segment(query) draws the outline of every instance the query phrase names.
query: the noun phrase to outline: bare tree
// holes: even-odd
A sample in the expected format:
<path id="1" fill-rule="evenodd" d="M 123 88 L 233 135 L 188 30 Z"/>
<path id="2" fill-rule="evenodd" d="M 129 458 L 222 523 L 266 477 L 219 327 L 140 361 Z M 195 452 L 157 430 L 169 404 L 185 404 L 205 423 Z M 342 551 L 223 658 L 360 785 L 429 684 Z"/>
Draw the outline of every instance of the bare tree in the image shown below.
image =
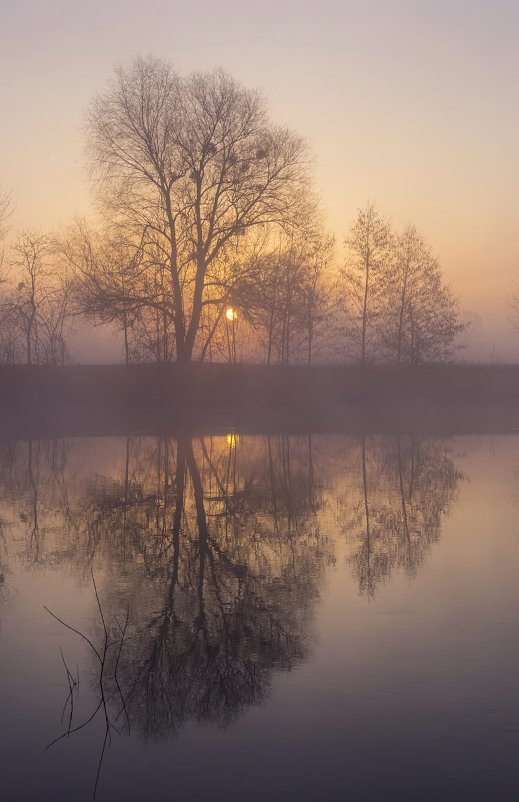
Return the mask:
<path id="1" fill-rule="evenodd" d="M 3 270 L 4 266 L 4 259 L 5 255 L 4 248 L 4 243 L 8 232 L 7 221 L 11 213 L 12 208 L 11 195 L 9 192 L 3 191 L 0 184 L 0 285 L 6 281 L 6 276 Z"/>
<path id="2" fill-rule="evenodd" d="M 308 256 L 308 267 L 303 282 L 300 314 L 301 326 L 306 345 L 306 362 L 310 366 L 316 354 L 327 349 L 330 356 L 333 350 L 333 342 L 338 336 L 338 296 L 336 282 L 329 269 L 334 247 L 334 240 L 330 237 L 318 238 L 313 244 Z"/>
<path id="3" fill-rule="evenodd" d="M 40 311 L 48 296 L 46 281 L 48 277 L 45 259 L 50 249 L 50 240 L 48 236 L 30 232 L 19 233 L 14 249 L 14 255 L 13 265 L 16 269 L 19 280 L 11 301 L 12 312 L 18 319 L 20 327 L 23 331 L 27 365 L 39 360 L 39 339 L 41 318 Z"/>
<path id="4" fill-rule="evenodd" d="M 277 359 L 277 355 L 280 350 L 281 322 L 284 308 L 286 304 L 283 297 L 286 284 L 283 273 L 284 261 L 282 257 L 282 249 L 278 247 L 277 251 L 270 250 L 260 256 L 257 262 L 257 280 L 242 288 L 241 300 L 245 299 L 252 323 L 257 344 L 264 353 L 264 360 L 268 366 Z"/>
<path id="5" fill-rule="evenodd" d="M 52 238 L 48 235 L 30 231 L 20 232 L 13 248 L 12 268 L 14 281 L 2 304 L 2 319 L 8 342 L 8 351 L 4 345 L 4 356 L 9 361 L 17 361 L 23 351 L 26 364 L 40 363 L 63 364 L 68 354 L 66 343 L 66 325 L 69 314 L 69 285 L 65 274 L 58 270 L 52 259 L 55 252 Z"/>
<path id="6" fill-rule="evenodd" d="M 387 352 L 399 365 L 403 362 L 414 363 L 437 361 L 444 361 L 452 356 L 456 348 L 458 335 L 467 327 L 461 321 L 458 303 L 450 290 L 443 282 L 440 265 L 421 235 L 414 226 L 408 225 L 395 240 L 395 248 L 391 271 L 391 279 L 387 287 L 385 323 Z"/>
<path id="7" fill-rule="evenodd" d="M 343 272 L 351 320 L 349 331 L 358 350 L 361 364 L 373 358 L 393 360 L 398 364 L 409 363 L 441 362 L 450 359 L 459 347 L 458 338 L 467 326 L 462 322 L 458 302 L 450 289 L 444 282 L 440 265 L 422 236 L 413 225 L 408 225 L 400 235 L 394 235 L 389 225 L 379 214 L 375 206 L 370 204 L 359 211 L 346 242 L 348 253 L 346 267 Z"/>
<path id="8" fill-rule="evenodd" d="M 109 89 L 96 98 L 88 116 L 90 161 L 102 205 L 128 237 L 141 242 L 144 263 L 153 273 L 159 263 L 164 272 L 163 313 L 173 325 L 177 360 L 188 363 L 192 358 L 206 305 L 220 305 L 228 287 L 222 287 L 222 265 L 232 263 L 237 270 L 243 262 L 230 260 L 230 254 L 239 253 L 245 241 L 256 232 L 297 225 L 309 197 L 305 142 L 288 130 L 272 125 L 264 103 L 257 93 L 244 88 L 222 70 L 183 77 L 176 74 L 169 63 L 151 58 L 138 58 L 127 68 L 119 68 Z M 132 287 L 128 295 L 133 307 L 149 305 L 149 299 L 131 295 Z"/>
<path id="9" fill-rule="evenodd" d="M 279 253 L 273 272 L 272 290 L 266 297 L 266 309 L 269 321 L 268 363 L 270 362 L 274 336 L 277 342 L 278 360 L 281 364 L 289 364 L 293 355 L 294 338 L 297 334 L 301 303 L 300 291 L 302 286 L 305 266 L 303 257 L 301 244 L 292 238 L 283 251 Z M 268 287 L 268 276 L 264 285 Z"/>
<path id="10" fill-rule="evenodd" d="M 131 362 L 132 334 L 138 320 L 143 324 L 153 312 L 161 316 L 160 295 L 156 289 L 160 282 L 156 271 L 147 271 L 143 263 L 141 244 L 129 241 L 120 231 L 108 229 L 99 231 L 92 228 L 83 220 L 77 219 L 60 240 L 59 249 L 72 273 L 72 299 L 75 313 L 84 315 L 95 324 L 113 324 L 123 333 L 125 362 Z"/>
<path id="11" fill-rule="evenodd" d="M 358 356 L 362 365 L 375 355 L 378 348 L 379 322 L 391 264 L 392 233 L 388 222 L 381 217 L 375 205 L 370 203 L 359 211 L 346 239 L 347 257 L 343 275 L 351 320 L 350 333 L 358 351 Z"/>
<path id="12" fill-rule="evenodd" d="M 47 364 L 64 365 L 69 357 L 67 338 L 71 316 L 70 310 L 71 302 L 71 283 L 65 275 L 55 276 L 53 290 L 48 296 L 42 310 L 41 321 L 44 335 L 42 345 L 42 361 Z"/>
<path id="13" fill-rule="evenodd" d="M 275 361 L 284 364 L 299 362 L 311 363 L 316 350 L 321 350 L 329 332 L 333 332 L 334 302 L 333 283 L 328 269 L 333 249 L 333 239 L 324 234 L 318 227 L 306 230 L 303 226 L 300 231 L 281 240 L 276 249 L 270 249 L 258 258 L 256 264 L 256 274 L 248 285 L 239 285 L 239 302 L 246 311 L 256 338 L 256 351 L 259 345 L 263 350 L 265 363 L 270 364 Z"/>
<path id="14" fill-rule="evenodd" d="M 17 351 L 17 341 L 15 321 L 12 319 L 7 306 L 5 297 L 0 298 L 0 361 L 3 363 L 12 363 L 16 361 Z M 8 271 L 5 264 L 5 241 L 8 231 L 7 221 L 11 213 L 11 195 L 0 187 L 0 286 L 5 285 L 8 280 Z"/>

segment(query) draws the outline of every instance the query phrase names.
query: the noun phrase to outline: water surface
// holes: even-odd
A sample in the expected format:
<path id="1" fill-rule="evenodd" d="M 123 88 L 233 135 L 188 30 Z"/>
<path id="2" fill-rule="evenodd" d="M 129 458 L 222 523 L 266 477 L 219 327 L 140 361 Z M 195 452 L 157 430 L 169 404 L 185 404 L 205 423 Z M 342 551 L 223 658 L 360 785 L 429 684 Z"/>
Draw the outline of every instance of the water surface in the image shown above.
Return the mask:
<path id="1" fill-rule="evenodd" d="M 225 434 L 215 437 L 151 438 L 81 438 L 3 443 L 0 450 L 1 533 L 0 540 L 0 677 L 2 693 L 2 793 L 8 800 L 90 800 L 173 799 L 253 800 L 514 799 L 519 794 L 516 752 L 519 733 L 519 621 L 519 440 L 518 436 L 440 438 L 409 436 L 244 436 Z"/>

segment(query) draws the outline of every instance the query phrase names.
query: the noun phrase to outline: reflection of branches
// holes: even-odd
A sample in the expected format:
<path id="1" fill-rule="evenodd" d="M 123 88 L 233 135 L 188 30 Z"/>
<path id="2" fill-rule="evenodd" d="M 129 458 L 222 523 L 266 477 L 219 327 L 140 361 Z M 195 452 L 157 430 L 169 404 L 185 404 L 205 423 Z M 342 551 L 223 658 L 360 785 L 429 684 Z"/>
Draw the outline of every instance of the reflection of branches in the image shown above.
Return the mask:
<path id="1" fill-rule="evenodd" d="M 84 633 L 50 611 L 56 620 L 82 640 L 94 665 L 96 695 L 92 710 L 80 720 L 76 709 L 65 709 L 61 738 L 70 736 L 96 718 L 105 722 L 103 757 L 116 727 L 132 728 L 146 738 L 161 738 L 174 734 L 190 721 L 228 726 L 250 705 L 261 703 L 268 693 L 274 672 L 298 665 L 308 653 L 308 623 L 321 583 L 323 565 L 330 557 L 327 541 L 320 533 L 317 516 L 323 498 L 314 476 L 322 477 L 320 463 L 314 462 L 312 439 L 278 437 L 220 437 L 195 439 L 185 436 L 179 439 L 130 437 L 120 443 L 119 464 L 107 473 L 81 458 L 90 471 L 77 480 L 71 469 L 85 444 L 73 441 L 67 450 L 58 444 L 33 443 L 33 480 L 38 497 L 41 547 L 37 554 L 29 546 L 29 527 L 25 533 L 25 559 L 60 562 L 83 574 L 95 565 L 103 571 L 107 586 L 94 585 L 97 609 L 95 633 Z M 26 445 L 0 450 L 1 485 L 12 494 L 14 504 L 34 498 L 28 470 L 29 455 Z M 72 705 L 77 697 L 77 688 L 72 682 Z M 128 621 L 128 602 L 133 614 Z"/>
<path id="2" fill-rule="evenodd" d="M 89 561 L 104 555 L 107 567 L 124 559 L 126 579 L 110 588 L 110 602 L 115 620 L 130 593 L 135 614 L 123 649 L 109 651 L 103 675 L 109 704 L 122 697 L 126 702 L 128 719 L 147 739 L 173 734 L 189 721 L 213 722 L 223 726 L 234 720 L 247 705 L 260 703 L 268 690 L 273 670 L 291 667 L 306 656 L 305 615 L 316 596 L 324 549 L 314 518 L 319 502 L 308 468 L 309 449 L 286 455 L 291 447 L 286 438 L 273 445 L 285 450 L 284 480 L 269 481 L 265 466 L 267 440 L 225 442 L 225 438 L 197 441 L 185 436 L 178 441 L 133 439 L 123 459 L 121 481 L 112 478 L 89 486 L 88 495 L 76 517 L 79 542 L 83 536 Z M 273 505 L 278 509 L 275 526 L 271 516 Z M 278 498 L 272 502 L 272 490 Z"/>
<path id="3" fill-rule="evenodd" d="M 177 445 L 171 562 L 165 569 L 163 603 L 139 602 L 134 609 L 161 609 L 138 627 L 123 655 L 122 672 L 131 711 L 139 729 L 149 738 L 175 732 L 186 721 L 214 722 L 223 725 L 231 723 L 245 706 L 261 702 L 266 694 L 274 666 L 289 668 L 306 654 L 300 616 L 313 593 L 312 536 L 302 521 L 293 542 L 299 541 L 296 561 L 282 529 L 271 531 L 270 503 L 258 463 L 246 464 L 251 450 L 232 443 L 219 449 L 212 440 L 207 447 L 203 441 L 199 458 L 190 439 L 182 438 Z"/>
<path id="4" fill-rule="evenodd" d="M 0 443 L 0 486 L 2 493 L 2 505 L 9 523 L 22 524 L 24 531 L 22 559 L 32 566 L 48 564 L 61 557 L 60 553 L 70 548 L 72 544 L 71 534 L 75 531 L 73 511 L 69 497 L 73 477 L 66 470 L 68 455 L 68 441 L 61 439 L 46 441 L 35 440 Z M 58 548 L 57 538 L 63 539 Z"/>
<path id="5" fill-rule="evenodd" d="M 104 717 L 105 732 L 101 751 L 97 767 L 96 777 L 93 792 L 95 798 L 106 748 L 111 742 L 111 731 L 120 732 L 115 723 L 124 710 L 128 734 L 130 730 L 130 723 L 124 698 L 118 681 L 117 672 L 129 619 L 129 607 L 127 611 L 124 626 L 120 625 L 118 619 L 114 616 L 118 634 L 117 639 L 113 639 L 108 629 L 99 597 L 93 572 L 91 572 L 96 601 L 104 635 L 102 647 L 96 647 L 91 639 L 80 631 L 64 621 L 56 615 L 44 605 L 44 609 L 56 620 L 65 627 L 76 634 L 86 642 L 99 663 L 99 671 L 96 682 L 99 694 L 99 700 L 92 714 L 84 721 L 76 726 L 72 726 L 74 713 L 74 694 L 79 688 L 79 671 L 76 679 L 73 677 L 66 663 L 61 646 L 60 651 L 66 673 L 69 690 L 61 718 L 63 722 L 64 711 L 69 703 L 69 717 L 67 730 L 48 744 L 47 749 L 63 739 L 83 729 L 94 720 L 101 710 Z M 108 679 L 106 669 L 109 653 L 116 650 L 116 658 L 113 673 L 113 679 L 120 695 L 121 708 L 114 720 L 110 717 L 106 685 Z"/>
<path id="6" fill-rule="evenodd" d="M 411 575 L 415 574 L 431 546 L 441 535 L 442 519 L 455 499 L 459 482 L 463 477 L 455 468 L 444 441 L 422 440 L 412 436 L 398 435 L 394 438 L 372 438 L 362 437 L 360 453 L 360 499 L 353 503 L 349 500 L 346 512 L 348 516 L 345 528 L 353 545 L 351 561 L 360 592 L 373 597 L 378 586 L 396 568 L 402 568 Z"/>

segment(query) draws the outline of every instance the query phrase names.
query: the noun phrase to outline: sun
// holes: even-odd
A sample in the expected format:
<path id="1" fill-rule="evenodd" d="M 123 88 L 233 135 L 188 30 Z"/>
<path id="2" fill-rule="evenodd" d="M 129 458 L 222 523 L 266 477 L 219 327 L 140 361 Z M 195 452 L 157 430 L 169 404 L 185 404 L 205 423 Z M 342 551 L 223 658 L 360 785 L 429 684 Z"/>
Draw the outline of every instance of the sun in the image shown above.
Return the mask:
<path id="1" fill-rule="evenodd" d="M 228 307 L 225 311 L 225 313 L 227 320 L 231 321 L 231 322 L 237 319 L 238 315 L 236 310 L 232 307 Z"/>

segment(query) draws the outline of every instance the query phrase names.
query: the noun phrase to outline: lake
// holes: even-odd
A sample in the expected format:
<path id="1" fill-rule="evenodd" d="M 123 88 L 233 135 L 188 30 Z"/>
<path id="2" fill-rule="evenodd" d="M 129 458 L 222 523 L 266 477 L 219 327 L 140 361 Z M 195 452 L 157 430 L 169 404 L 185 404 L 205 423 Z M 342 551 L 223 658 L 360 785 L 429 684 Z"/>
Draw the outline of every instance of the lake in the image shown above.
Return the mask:
<path id="1" fill-rule="evenodd" d="M 0 450 L 0 664 L 2 716 L 1 793 L 6 800 L 159 800 L 511 800 L 519 797 L 519 434 L 441 437 L 410 435 L 246 435 L 226 431 L 213 436 L 153 437 L 82 437 L 1 443 Z"/>

